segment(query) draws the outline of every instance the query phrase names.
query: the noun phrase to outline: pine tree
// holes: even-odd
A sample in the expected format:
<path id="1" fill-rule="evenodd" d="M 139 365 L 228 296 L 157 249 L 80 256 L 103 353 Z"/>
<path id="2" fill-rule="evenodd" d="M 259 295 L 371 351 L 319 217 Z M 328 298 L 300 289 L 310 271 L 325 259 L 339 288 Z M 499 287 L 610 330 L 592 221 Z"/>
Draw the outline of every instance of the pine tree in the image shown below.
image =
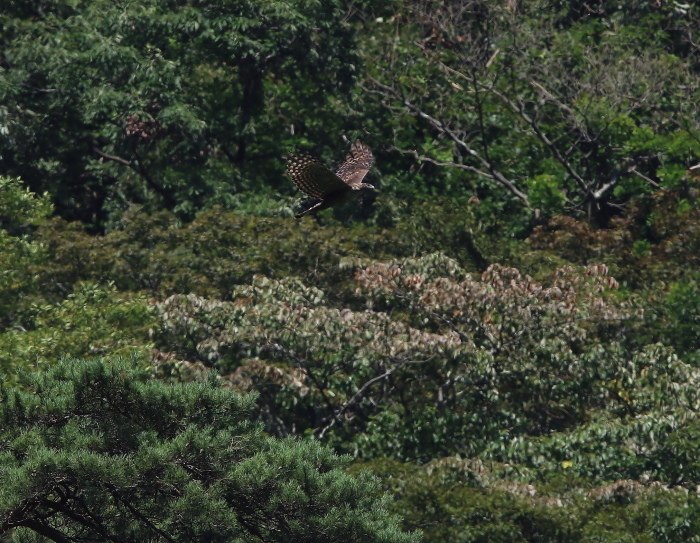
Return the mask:
<path id="1" fill-rule="evenodd" d="M 84 361 L 67 359 L 45 373 L 26 373 L 20 376 L 20 386 L 0 386 L 0 536 L 12 541 L 219 542 L 414 542 L 420 535 L 400 532 L 397 519 L 389 514 L 378 483 L 369 475 L 353 478 L 342 470 L 349 460 L 314 442 L 269 438 L 251 418 L 255 398 L 220 388 L 214 377 L 202 383 L 166 384 L 150 379 L 134 361 Z"/>

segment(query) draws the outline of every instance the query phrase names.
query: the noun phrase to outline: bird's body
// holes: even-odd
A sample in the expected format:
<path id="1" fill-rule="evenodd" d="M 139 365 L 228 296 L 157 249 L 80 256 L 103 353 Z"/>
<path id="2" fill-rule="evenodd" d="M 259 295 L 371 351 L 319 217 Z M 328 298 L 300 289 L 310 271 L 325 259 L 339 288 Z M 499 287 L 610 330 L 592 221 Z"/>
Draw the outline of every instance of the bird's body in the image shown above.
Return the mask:
<path id="1" fill-rule="evenodd" d="M 287 165 L 287 171 L 297 187 L 308 195 L 321 200 L 309 208 L 299 213 L 294 217 L 299 218 L 309 213 L 318 211 L 344 203 L 363 190 L 375 188 L 373 186 L 362 182 L 373 162 L 373 155 L 369 149 L 358 140 L 351 146 L 351 150 L 344 162 L 335 173 L 328 169 L 314 156 L 307 152 L 301 152 L 290 156 Z"/>

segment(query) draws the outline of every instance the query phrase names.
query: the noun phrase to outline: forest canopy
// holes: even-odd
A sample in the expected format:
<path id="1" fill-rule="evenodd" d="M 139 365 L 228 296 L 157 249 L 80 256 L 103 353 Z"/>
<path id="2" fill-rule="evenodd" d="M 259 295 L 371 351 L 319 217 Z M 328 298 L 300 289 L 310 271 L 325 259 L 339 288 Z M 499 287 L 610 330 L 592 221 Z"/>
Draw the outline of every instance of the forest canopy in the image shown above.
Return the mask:
<path id="1" fill-rule="evenodd" d="M 685 542 L 700 539 L 700 418 L 700 167 L 699 11 L 693 3 L 391 0 L 148 1 L 11 0 L 0 14 L 0 521 L 3 541 L 418 541 L 519 541 Z M 319 215 L 293 219 L 304 203 L 285 171 L 285 158 L 301 148 L 332 168 L 359 138 L 376 158 L 365 180 L 379 189 Z"/>

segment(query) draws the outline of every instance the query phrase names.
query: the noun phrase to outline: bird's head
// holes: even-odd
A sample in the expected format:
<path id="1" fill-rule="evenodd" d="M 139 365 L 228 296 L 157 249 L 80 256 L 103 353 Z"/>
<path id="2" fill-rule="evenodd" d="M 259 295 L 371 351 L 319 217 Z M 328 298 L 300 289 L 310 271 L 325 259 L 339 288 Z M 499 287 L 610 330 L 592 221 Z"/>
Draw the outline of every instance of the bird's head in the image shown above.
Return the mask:
<path id="1" fill-rule="evenodd" d="M 362 183 L 358 186 L 358 190 L 374 189 L 376 188 L 372 185 L 367 183 Z"/>

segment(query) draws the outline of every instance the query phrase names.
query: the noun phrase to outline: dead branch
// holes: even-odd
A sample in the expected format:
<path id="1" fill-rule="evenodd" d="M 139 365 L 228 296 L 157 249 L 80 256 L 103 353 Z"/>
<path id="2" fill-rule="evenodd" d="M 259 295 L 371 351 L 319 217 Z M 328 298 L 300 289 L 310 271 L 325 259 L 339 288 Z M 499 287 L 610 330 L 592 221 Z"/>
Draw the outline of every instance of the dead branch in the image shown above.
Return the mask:
<path id="1" fill-rule="evenodd" d="M 456 144 L 481 163 L 484 168 L 491 173 L 483 176 L 489 179 L 498 181 L 503 185 L 513 194 L 521 200 L 525 205 L 529 207 L 529 203 L 527 195 L 518 189 L 513 182 L 509 180 L 494 167 L 492 163 L 485 159 L 466 142 L 459 137 L 441 121 L 433 117 L 416 106 L 400 95 L 395 89 L 376 80 L 371 79 L 373 84 L 387 93 L 392 97 L 399 100 L 415 115 L 427 121 L 436 129 L 441 133 L 445 134 Z M 473 169 L 463 168 L 481 175 L 485 173 L 477 168 Z M 456 167 L 462 167 L 457 163 L 446 163 L 444 164 Z"/>

